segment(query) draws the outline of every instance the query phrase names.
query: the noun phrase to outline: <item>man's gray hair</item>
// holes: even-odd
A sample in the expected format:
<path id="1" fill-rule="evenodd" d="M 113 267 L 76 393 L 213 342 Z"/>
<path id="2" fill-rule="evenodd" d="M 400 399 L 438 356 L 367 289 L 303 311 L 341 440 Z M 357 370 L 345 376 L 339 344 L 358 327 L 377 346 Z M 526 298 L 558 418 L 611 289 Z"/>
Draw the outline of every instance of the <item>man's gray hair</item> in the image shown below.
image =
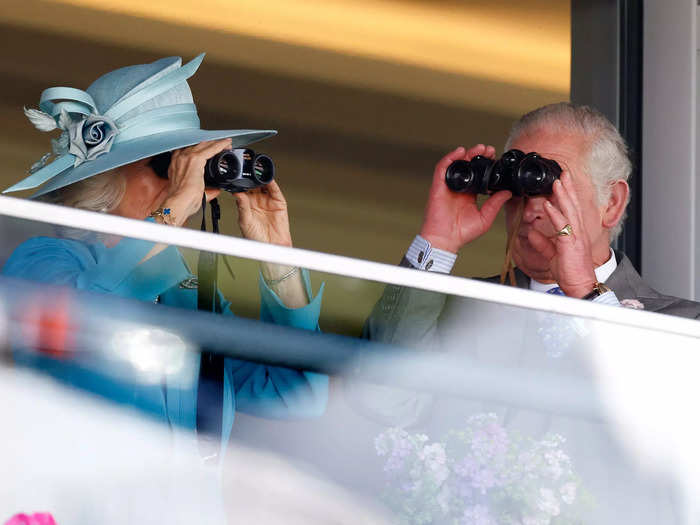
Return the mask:
<path id="1" fill-rule="evenodd" d="M 106 213 L 115 209 L 121 201 L 126 191 L 126 181 L 121 172 L 117 168 L 74 183 L 49 193 L 36 199 L 45 202 L 67 206 L 90 211 Z M 79 230 L 74 228 L 56 227 L 57 233 L 62 237 L 77 239 L 84 239 L 95 234 L 86 230 Z"/>
<path id="2" fill-rule="evenodd" d="M 511 144 L 520 136 L 529 131 L 534 131 L 538 128 L 559 131 L 563 133 L 579 135 L 587 141 L 588 155 L 583 164 L 587 169 L 597 192 L 598 204 L 603 206 L 610 198 L 612 184 L 619 180 L 628 181 L 632 170 L 632 166 L 627 145 L 613 124 L 599 111 L 588 106 L 580 106 L 565 102 L 544 106 L 526 114 L 514 123 L 505 145 L 505 150 L 511 149 Z M 619 237 L 626 215 L 626 211 L 618 223 L 610 230 L 611 241 Z"/>

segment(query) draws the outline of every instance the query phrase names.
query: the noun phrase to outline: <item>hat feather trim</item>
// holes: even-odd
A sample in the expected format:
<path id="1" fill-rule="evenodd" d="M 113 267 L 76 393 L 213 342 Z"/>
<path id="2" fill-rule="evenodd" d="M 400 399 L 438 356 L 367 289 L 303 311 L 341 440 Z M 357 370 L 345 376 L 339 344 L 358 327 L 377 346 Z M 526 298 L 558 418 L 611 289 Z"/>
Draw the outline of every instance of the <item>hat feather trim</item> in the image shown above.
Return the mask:
<path id="1" fill-rule="evenodd" d="M 47 132 L 52 131 L 58 127 L 56 120 L 49 114 L 37 109 L 28 109 L 24 106 L 23 110 L 25 115 L 34 126 L 39 130 L 43 132 Z"/>

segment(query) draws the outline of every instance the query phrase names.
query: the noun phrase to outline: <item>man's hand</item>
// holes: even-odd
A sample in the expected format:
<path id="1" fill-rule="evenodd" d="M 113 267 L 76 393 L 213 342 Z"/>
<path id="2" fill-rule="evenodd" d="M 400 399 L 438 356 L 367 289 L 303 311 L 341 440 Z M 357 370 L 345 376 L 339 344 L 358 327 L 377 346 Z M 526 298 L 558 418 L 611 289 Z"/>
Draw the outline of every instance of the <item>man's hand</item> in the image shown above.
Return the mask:
<path id="1" fill-rule="evenodd" d="M 597 280 L 595 274 L 590 242 L 584 230 L 584 224 L 580 206 L 572 178 L 569 172 L 565 171 L 553 187 L 553 196 L 554 204 L 548 200 L 544 203 L 544 208 L 556 230 L 561 230 L 568 224 L 572 226 L 573 234 L 566 236 L 555 235 L 552 239 L 533 229 L 529 232 L 528 239 L 534 248 L 550 260 L 550 267 L 552 275 L 562 290 L 567 296 L 580 298 L 588 294 L 592 291 Z"/>
<path id="2" fill-rule="evenodd" d="M 449 165 L 456 160 L 470 160 L 478 154 L 492 159 L 495 158 L 495 148 L 479 144 L 468 150 L 460 147 L 443 157 L 436 165 L 420 235 L 428 241 L 436 248 L 455 253 L 464 245 L 478 238 L 489 230 L 502 206 L 513 195 L 508 191 L 500 191 L 489 197 L 479 209 L 476 203 L 476 195 L 451 192 L 445 184 L 445 173 Z"/>

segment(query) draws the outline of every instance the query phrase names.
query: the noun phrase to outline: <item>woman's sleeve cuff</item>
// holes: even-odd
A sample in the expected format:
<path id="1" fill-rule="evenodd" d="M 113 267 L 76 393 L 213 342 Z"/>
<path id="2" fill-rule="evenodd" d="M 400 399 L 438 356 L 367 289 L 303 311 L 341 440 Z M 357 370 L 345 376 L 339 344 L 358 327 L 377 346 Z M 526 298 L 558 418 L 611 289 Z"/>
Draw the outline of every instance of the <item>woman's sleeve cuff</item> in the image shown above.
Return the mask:
<path id="1" fill-rule="evenodd" d="M 261 299 L 261 320 L 277 324 L 312 330 L 317 328 L 321 310 L 322 298 L 325 283 L 322 283 L 316 296 L 312 298 L 312 293 L 308 274 L 308 270 L 302 269 L 302 276 L 308 297 L 310 298 L 309 304 L 299 308 L 290 308 L 285 305 L 279 297 L 267 284 L 261 273 L 259 276 L 259 284 Z"/>

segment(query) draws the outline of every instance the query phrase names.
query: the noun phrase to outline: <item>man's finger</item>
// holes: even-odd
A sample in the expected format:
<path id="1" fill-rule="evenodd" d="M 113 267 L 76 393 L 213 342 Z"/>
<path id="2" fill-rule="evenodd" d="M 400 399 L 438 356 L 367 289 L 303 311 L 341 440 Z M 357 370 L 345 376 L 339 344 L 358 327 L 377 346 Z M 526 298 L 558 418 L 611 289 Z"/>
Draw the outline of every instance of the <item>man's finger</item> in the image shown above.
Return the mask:
<path id="1" fill-rule="evenodd" d="M 487 145 L 482 155 L 487 158 L 494 160 L 496 155 L 496 151 L 494 147 L 490 145 Z"/>
<path id="2" fill-rule="evenodd" d="M 580 205 L 576 188 L 571 173 L 567 171 L 564 171 L 560 179 L 565 190 L 573 206 L 576 211 L 576 215 L 579 220 L 580 224 L 582 220 L 582 209 Z"/>
<path id="3" fill-rule="evenodd" d="M 464 160 L 470 160 L 474 157 L 478 155 L 482 155 L 483 156 L 486 150 L 486 146 L 483 144 L 477 144 L 466 151 L 464 156 Z"/>
<path id="4" fill-rule="evenodd" d="M 464 160 L 465 153 L 465 149 L 461 146 L 454 150 L 443 157 L 436 165 L 434 173 L 434 179 L 444 180 L 445 173 L 447 169 L 452 162 L 456 160 Z"/>
<path id="5" fill-rule="evenodd" d="M 512 193 L 507 190 L 502 190 L 490 196 L 483 204 L 480 210 L 481 215 L 486 227 L 490 228 L 498 214 L 498 213 L 505 203 L 512 197 Z"/>
<path id="6" fill-rule="evenodd" d="M 545 201 L 544 208 L 550 219 L 556 231 L 558 231 L 564 228 L 568 224 L 570 224 L 569 220 L 563 215 L 561 211 L 554 206 L 550 201 Z"/>
<path id="7" fill-rule="evenodd" d="M 532 229 L 528 234 L 528 240 L 535 250 L 536 250 L 547 259 L 550 260 L 556 255 L 556 248 L 553 242 L 541 233 L 539 231 Z"/>
<path id="8" fill-rule="evenodd" d="M 566 222 L 576 228 L 580 226 L 579 211 L 574 204 L 567 190 L 564 186 L 561 181 L 555 181 L 553 188 L 553 190 L 557 205 L 560 212 L 564 217 Z"/>

